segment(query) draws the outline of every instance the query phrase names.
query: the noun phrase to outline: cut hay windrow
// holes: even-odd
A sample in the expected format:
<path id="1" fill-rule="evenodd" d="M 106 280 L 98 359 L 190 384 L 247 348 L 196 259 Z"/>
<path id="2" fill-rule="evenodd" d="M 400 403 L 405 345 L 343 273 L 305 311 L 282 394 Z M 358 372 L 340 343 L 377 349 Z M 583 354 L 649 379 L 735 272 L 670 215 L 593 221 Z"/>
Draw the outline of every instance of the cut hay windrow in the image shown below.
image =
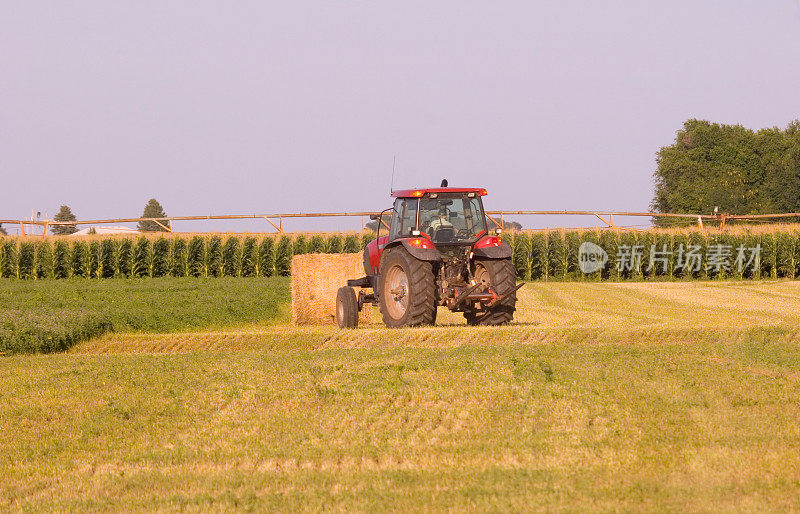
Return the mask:
<path id="1" fill-rule="evenodd" d="M 512 248 L 514 262 L 519 280 L 548 281 L 655 280 L 800 279 L 800 224 L 752 226 L 728 226 L 721 232 L 715 229 L 679 228 L 640 230 L 611 229 L 507 231 L 502 237 Z M 43 240 L 13 236 L 0 238 L 0 278 L 37 279 L 186 276 L 199 277 L 241 276 L 250 277 L 289 276 L 292 259 L 296 255 L 358 253 L 374 238 L 374 232 L 340 234 L 221 234 L 173 233 L 140 234 L 134 237 L 122 235 L 54 236 Z M 585 273 L 580 261 L 585 242 L 604 251 L 608 259 L 601 268 Z"/>

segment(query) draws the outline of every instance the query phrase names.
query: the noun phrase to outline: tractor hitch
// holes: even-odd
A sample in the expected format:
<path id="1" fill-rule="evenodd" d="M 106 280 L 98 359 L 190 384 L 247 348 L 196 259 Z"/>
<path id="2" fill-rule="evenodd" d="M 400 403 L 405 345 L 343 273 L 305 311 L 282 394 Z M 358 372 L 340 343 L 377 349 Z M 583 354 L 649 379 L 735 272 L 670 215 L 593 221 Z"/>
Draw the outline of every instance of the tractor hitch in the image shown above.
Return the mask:
<path id="1" fill-rule="evenodd" d="M 481 286 L 484 284 L 478 283 L 457 295 L 453 303 L 451 308 L 455 309 L 456 308 L 467 300 L 470 299 L 469 295 L 470 295 Z"/>
<path id="2" fill-rule="evenodd" d="M 373 276 L 368 275 L 358 279 L 351 279 L 347 280 L 347 284 L 349 287 L 370 288 L 374 289 L 374 285 Z"/>
<path id="3" fill-rule="evenodd" d="M 509 299 L 511 295 L 521 288 L 525 283 L 524 282 L 517 285 L 510 291 L 504 294 L 499 296 L 494 300 L 487 305 L 488 308 L 491 308 L 497 305 L 502 303 L 508 299 Z"/>

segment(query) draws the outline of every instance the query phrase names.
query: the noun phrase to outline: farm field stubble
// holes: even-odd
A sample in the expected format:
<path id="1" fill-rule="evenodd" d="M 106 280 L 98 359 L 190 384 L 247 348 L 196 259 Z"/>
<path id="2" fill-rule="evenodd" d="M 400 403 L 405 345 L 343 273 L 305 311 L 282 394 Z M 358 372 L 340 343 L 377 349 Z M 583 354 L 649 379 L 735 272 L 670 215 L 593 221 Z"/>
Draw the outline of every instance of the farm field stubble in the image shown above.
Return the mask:
<path id="1" fill-rule="evenodd" d="M 800 284 L 794 282 L 702 283 L 536 283 L 522 289 L 517 324 L 499 328 L 466 328 L 458 317 L 440 312 L 441 327 L 389 331 L 376 325 L 343 332 L 331 328 L 260 325 L 175 334 L 112 334 L 78 345 L 65 354 L 6 357 L 0 360 L 0 475 L 0 505 L 11 509 L 212 510 L 526 510 L 647 509 L 700 511 L 796 509 L 800 475 L 800 357 L 797 316 L 800 309 Z"/>

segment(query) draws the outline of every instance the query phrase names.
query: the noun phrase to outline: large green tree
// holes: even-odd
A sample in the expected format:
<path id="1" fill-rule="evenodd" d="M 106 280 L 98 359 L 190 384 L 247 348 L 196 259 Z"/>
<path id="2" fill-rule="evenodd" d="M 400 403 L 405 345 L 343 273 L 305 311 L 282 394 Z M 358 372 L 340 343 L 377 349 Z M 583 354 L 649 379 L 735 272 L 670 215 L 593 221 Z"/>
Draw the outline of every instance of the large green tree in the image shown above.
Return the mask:
<path id="1" fill-rule="evenodd" d="M 700 120 L 688 120 L 678 133 L 674 143 L 661 149 L 657 156 L 657 168 L 654 174 L 655 194 L 651 207 L 657 212 L 682 212 L 694 214 L 710 214 L 717 206 L 720 212 L 736 214 L 762 214 L 800 211 L 800 121 L 795 121 L 784 130 L 772 128 L 753 131 L 738 125 L 723 125 Z M 660 219 L 655 223 L 668 224 L 670 220 Z"/>
<path id="2" fill-rule="evenodd" d="M 142 232 L 157 232 L 161 231 L 165 232 L 169 231 L 164 227 L 169 227 L 169 220 L 165 219 L 167 215 L 159 202 L 155 199 L 150 199 L 144 208 L 141 218 L 157 218 L 161 225 L 155 221 L 143 220 L 138 223 L 138 229 Z"/>
<path id="3" fill-rule="evenodd" d="M 58 213 L 54 215 L 53 220 L 60 222 L 75 221 L 78 219 L 68 206 L 62 205 Z M 77 226 L 78 225 L 71 224 L 67 225 L 55 225 L 51 227 L 51 232 L 55 235 L 69 235 L 78 231 Z"/>

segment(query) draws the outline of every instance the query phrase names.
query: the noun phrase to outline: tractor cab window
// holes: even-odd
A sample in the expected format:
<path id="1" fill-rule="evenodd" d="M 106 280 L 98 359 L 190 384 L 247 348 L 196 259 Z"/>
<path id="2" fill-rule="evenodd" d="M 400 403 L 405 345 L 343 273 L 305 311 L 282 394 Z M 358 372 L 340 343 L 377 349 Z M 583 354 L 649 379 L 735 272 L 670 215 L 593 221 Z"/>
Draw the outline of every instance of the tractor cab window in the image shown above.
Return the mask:
<path id="1" fill-rule="evenodd" d="M 395 202 L 393 211 L 390 231 L 389 236 L 390 241 L 398 238 L 411 237 L 411 232 L 416 229 L 416 219 L 418 203 L 418 199 L 402 198 L 397 198 Z"/>
<path id="2" fill-rule="evenodd" d="M 420 229 L 428 235 L 434 243 L 459 243 L 472 241 L 476 239 L 480 233 L 486 231 L 484 214 L 480 198 L 476 196 L 471 198 L 463 194 L 447 193 L 442 193 L 432 197 L 428 196 L 421 200 L 419 217 Z"/>

